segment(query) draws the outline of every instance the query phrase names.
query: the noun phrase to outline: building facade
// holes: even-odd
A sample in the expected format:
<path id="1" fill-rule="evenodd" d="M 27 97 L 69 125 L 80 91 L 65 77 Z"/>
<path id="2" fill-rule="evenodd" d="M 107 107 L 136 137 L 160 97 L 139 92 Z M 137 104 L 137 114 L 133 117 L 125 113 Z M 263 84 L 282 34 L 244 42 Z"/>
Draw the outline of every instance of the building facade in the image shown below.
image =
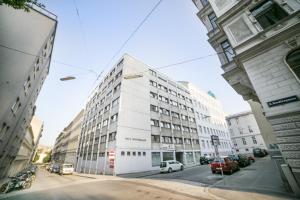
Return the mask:
<path id="1" fill-rule="evenodd" d="M 286 175 L 292 173 L 291 177 L 295 179 L 299 189 L 300 181 L 300 133 L 299 129 L 300 117 L 300 100 L 299 102 L 300 88 L 299 80 L 300 74 L 299 68 L 300 58 L 300 33 L 299 18 L 300 2 L 297 0 L 251 0 L 247 1 L 233 0 L 193 0 L 199 11 L 197 15 L 208 29 L 208 40 L 212 46 L 218 53 L 224 72 L 223 76 L 232 87 L 246 100 L 252 100 L 261 104 L 265 116 L 275 132 L 277 142 L 285 162 L 289 166 L 283 165 Z"/>
<path id="2" fill-rule="evenodd" d="M 40 137 L 42 136 L 43 126 L 43 121 L 42 121 L 35 116 L 33 116 L 29 127 L 27 131 L 24 139 L 19 150 L 15 159 L 11 165 L 11 166 L 8 173 L 9 176 L 12 176 L 16 174 L 25 169 L 32 164 L 33 156 L 34 156 L 38 146 Z"/>
<path id="3" fill-rule="evenodd" d="M 1 20 L 0 25 L 0 82 L 1 86 L 0 93 L 0 100 L 1 104 L 0 109 L 0 178 L 7 176 L 7 174 L 21 147 L 26 135 L 29 126 L 36 109 L 35 102 L 37 98 L 45 79 L 49 72 L 50 63 L 57 24 L 56 16 L 43 9 L 36 7 L 30 8 L 30 12 L 27 12 L 2 5 L 0 8 L 0 18 L 6 20 Z"/>
<path id="4" fill-rule="evenodd" d="M 177 160 L 187 165 L 194 165 L 198 163 L 201 155 L 201 146 L 199 140 L 198 128 L 195 113 L 192 96 L 188 88 L 184 84 L 173 81 L 144 64 L 128 55 L 124 55 L 118 63 L 105 77 L 90 97 L 86 106 L 78 150 L 76 171 L 86 173 L 98 173 L 119 174 L 142 171 L 147 171 L 159 168 L 160 162 L 164 160 Z"/>
<path id="5" fill-rule="evenodd" d="M 79 140 L 79 136 L 80 136 L 83 119 L 83 115 L 84 111 L 82 109 L 67 127 L 64 128 L 64 129 L 59 135 L 56 140 L 52 153 L 52 160 L 53 162 L 62 163 L 67 163 L 72 164 L 75 166 L 76 162 L 77 148 L 78 150 Z"/>
<path id="6" fill-rule="evenodd" d="M 246 112 L 243 112 L 228 116 L 226 118 L 231 138 L 233 144 L 233 148 L 235 153 L 244 154 L 253 154 L 253 148 L 267 149 L 260 130 L 258 125 L 255 119 L 254 114 L 250 111 Z"/>
<path id="7" fill-rule="evenodd" d="M 201 146 L 201 155 L 206 156 L 215 157 L 215 149 L 211 142 L 211 136 L 216 134 L 219 138 L 220 142 L 218 149 L 220 156 L 225 156 L 232 153 L 232 145 L 227 125 L 225 118 L 225 114 L 221 103 L 215 96 L 212 92 L 206 92 L 198 88 L 192 84 L 187 82 L 181 82 L 182 84 L 187 87 L 192 96 L 195 113 L 198 132 L 200 142 Z"/>

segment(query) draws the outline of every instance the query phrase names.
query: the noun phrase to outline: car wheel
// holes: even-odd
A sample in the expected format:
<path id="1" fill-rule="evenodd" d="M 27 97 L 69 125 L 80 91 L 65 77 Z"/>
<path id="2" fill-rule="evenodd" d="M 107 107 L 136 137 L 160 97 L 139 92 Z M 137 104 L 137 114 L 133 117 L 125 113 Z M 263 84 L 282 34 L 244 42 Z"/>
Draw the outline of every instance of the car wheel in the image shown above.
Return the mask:
<path id="1" fill-rule="evenodd" d="M 182 165 L 181 167 L 181 171 L 183 171 L 184 167 Z"/>
<path id="2" fill-rule="evenodd" d="M 230 175 L 233 174 L 233 170 L 231 169 L 229 172 Z"/>
<path id="3" fill-rule="evenodd" d="M 169 168 L 168 171 L 168 173 L 171 173 L 172 172 L 172 168 Z"/>
<path id="4" fill-rule="evenodd" d="M 212 174 L 215 174 L 217 172 L 213 170 L 212 169 Z"/>

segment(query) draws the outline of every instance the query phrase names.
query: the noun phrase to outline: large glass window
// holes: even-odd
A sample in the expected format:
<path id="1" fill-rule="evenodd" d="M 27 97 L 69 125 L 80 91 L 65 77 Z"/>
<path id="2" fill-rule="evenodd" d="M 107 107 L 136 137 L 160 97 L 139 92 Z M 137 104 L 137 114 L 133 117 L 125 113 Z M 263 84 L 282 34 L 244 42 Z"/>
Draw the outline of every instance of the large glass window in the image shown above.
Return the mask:
<path id="1" fill-rule="evenodd" d="M 254 16 L 261 26 L 261 27 L 265 29 L 266 28 L 277 23 L 279 21 L 289 15 L 276 3 L 272 0 L 267 0 L 265 1 L 264 1 L 252 9 L 250 10 L 253 16 Z"/>
<path id="2" fill-rule="evenodd" d="M 222 48 L 226 57 L 228 61 L 228 62 L 232 61 L 234 56 L 235 56 L 235 54 L 228 40 L 225 40 L 225 41 L 221 43 Z"/>
<path id="3" fill-rule="evenodd" d="M 170 160 L 174 160 L 173 153 L 174 152 L 163 152 L 163 161 Z"/>
<path id="4" fill-rule="evenodd" d="M 152 152 L 152 166 L 154 167 L 155 166 L 159 166 L 161 161 L 160 154 L 160 152 Z"/>
<path id="5" fill-rule="evenodd" d="M 216 29 L 217 27 L 217 22 L 216 24 L 217 18 L 214 12 L 213 12 L 209 14 L 208 17 L 209 19 L 213 29 Z"/>
<path id="6" fill-rule="evenodd" d="M 287 55 L 286 60 L 286 61 L 291 69 L 298 79 L 300 79 L 300 49 L 297 49 Z"/>

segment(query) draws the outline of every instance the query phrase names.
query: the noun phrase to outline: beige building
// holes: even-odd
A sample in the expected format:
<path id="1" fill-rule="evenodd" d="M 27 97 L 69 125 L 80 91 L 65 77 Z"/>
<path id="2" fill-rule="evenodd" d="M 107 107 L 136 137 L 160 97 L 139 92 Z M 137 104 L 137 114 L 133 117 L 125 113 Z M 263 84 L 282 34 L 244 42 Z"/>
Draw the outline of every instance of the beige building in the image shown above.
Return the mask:
<path id="1" fill-rule="evenodd" d="M 24 139 L 19 150 L 15 159 L 11 165 L 8 175 L 12 176 L 16 174 L 24 169 L 30 165 L 35 154 L 39 141 L 40 137 L 42 136 L 43 126 L 43 121 L 39 120 L 36 116 L 33 116 L 29 128 L 28 128 Z"/>
<path id="2" fill-rule="evenodd" d="M 26 134 L 33 116 L 36 110 L 35 103 L 42 86 L 49 72 L 50 63 L 56 30 L 57 21 L 55 15 L 41 8 L 36 7 L 30 8 L 30 12 L 14 9 L 5 5 L 0 5 L 0 34 L 0 83 L 1 84 L 0 93 L 0 178 L 6 177 L 12 163 L 16 159 L 22 145 L 26 140 Z"/>
<path id="3" fill-rule="evenodd" d="M 79 114 L 76 115 L 76 116 L 68 126 L 64 128 L 64 129 L 59 135 L 56 139 L 52 154 L 52 161 L 60 163 L 72 163 L 75 167 L 77 151 L 79 144 L 79 136 L 81 131 L 81 127 L 83 120 L 83 110 L 81 110 Z"/>
<path id="4" fill-rule="evenodd" d="M 209 42 L 218 54 L 224 72 L 223 76 L 232 87 L 246 100 L 251 100 L 261 105 L 263 115 L 259 114 L 258 118 L 264 116 L 274 131 L 278 146 L 282 153 L 283 158 L 281 166 L 295 192 L 297 186 L 299 194 L 300 176 L 300 84 L 300 72 L 299 68 L 300 64 L 300 4 L 299 0 L 251 0 L 247 1 L 235 0 L 193 0 L 199 11 L 197 15 L 206 27 L 208 31 Z M 264 138 L 273 140 L 273 136 Z M 272 147 L 276 148 L 276 144 L 273 143 Z M 268 141 L 266 143 L 272 143 Z"/>
<path id="5" fill-rule="evenodd" d="M 40 156 L 38 157 L 40 158 L 36 161 L 34 162 L 37 164 L 45 163 L 43 161 L 46 156 L 50 153 L 51 153 L 52 148 L 48 146 L 44 145 L 38 145 L 36 152 L 36 155 Z"/>

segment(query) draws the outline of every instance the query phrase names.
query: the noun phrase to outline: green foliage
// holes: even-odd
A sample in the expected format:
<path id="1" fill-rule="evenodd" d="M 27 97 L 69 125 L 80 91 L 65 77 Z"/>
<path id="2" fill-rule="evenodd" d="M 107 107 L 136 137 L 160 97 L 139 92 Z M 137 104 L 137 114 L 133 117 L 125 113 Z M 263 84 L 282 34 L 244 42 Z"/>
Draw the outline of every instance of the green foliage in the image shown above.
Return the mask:
<path id="1" fill-rule="evenodd" d="M 47 154 L 43 159 L 43 163 L 49 163 L 51 161 L 51 157 L 52 151 L 51 151 L 48 153 Z"/>
<path id="2" fill-rule="evenodd" d="M 30 12 L 29 11 L 28 5 L 33 4 L 39 7 L 40 7 L 44 8 L 45 6 L 41 3 L 38 2 L 38 0 L 0 0 L 0 5 L 4 5 L 3 4 L 14 8 L 15 9 L 22 9 L 26 11 L 26 12 Z"/>
<path id="3" fill-rule="evenodd" d="M 33 162 L 37 162 L 35 161 L 39 160 L 39 156 L 40 158 L 39 154 L 36 154 L 34 158 Z"/>

